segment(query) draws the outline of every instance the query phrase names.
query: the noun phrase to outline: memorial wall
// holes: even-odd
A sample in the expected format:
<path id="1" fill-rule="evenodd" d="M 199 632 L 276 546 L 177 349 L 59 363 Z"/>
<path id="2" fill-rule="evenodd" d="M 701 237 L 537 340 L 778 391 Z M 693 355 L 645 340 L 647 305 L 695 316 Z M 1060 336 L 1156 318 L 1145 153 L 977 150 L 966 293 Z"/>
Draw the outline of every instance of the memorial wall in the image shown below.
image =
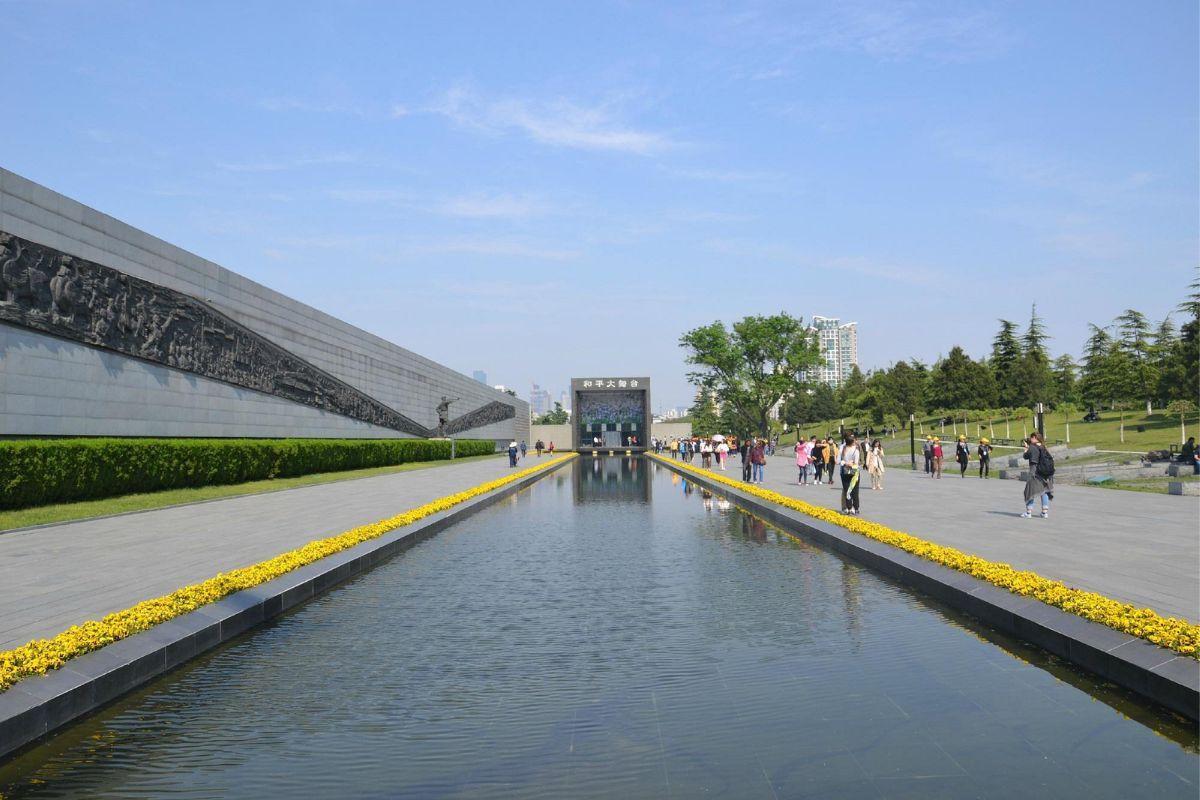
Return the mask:
<path id="1" fill-rule="evenodd" d="M 528 404 L 272 290 L 0 168 L 0 436 L 54 435 L 274 437 L 422 437 L 442 435 L 503 441 L 529 439 Z"/>

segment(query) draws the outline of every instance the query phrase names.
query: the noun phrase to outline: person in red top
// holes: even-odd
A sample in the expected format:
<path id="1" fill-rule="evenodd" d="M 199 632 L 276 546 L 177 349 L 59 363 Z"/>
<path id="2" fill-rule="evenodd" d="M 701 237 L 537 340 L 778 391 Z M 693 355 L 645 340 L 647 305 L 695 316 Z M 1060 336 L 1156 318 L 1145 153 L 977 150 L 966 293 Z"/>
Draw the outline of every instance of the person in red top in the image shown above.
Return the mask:
<path id="1" fill-rule="evenodd" d="M 944 453 L 941 445 L 940 438 L 934 436 L 932 453 L 933 457 L 933 478 L 940 479 L 942 471 L 942 465 Z"/>

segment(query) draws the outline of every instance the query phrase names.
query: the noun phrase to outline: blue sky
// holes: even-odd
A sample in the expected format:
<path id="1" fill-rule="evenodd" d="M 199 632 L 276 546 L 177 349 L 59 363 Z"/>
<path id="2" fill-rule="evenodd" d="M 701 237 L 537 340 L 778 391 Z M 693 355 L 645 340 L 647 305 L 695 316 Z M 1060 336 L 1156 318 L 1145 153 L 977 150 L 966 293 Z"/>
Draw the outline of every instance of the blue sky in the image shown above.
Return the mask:
<path id="1" fill-rule="evenodd" d="M 915 356 L 930 361 L 957 343 L 976 356 L 986 352 L 999 316 L 1024 321 L 1035 298 L 1058 350 L 1079 353 L 1089 321 L 1106 322 L 1129 305 L 1159 319 L 1179 302 L 1198 265 L 1198 22 L 1195 2 L 604 3 L 0 2 L 5 41 L 0 53 L 6 111 L 0 130 L 1 165 L 465 373 L 480 368 L 526 395 L 534 380 L 557 393 L 572 375 L 649 374 L 655 378 L 655 407 L 689 403 L 678 335 L 697 324 L 783 310 L 858 320 L 862 365 L 872 367 Z"/>

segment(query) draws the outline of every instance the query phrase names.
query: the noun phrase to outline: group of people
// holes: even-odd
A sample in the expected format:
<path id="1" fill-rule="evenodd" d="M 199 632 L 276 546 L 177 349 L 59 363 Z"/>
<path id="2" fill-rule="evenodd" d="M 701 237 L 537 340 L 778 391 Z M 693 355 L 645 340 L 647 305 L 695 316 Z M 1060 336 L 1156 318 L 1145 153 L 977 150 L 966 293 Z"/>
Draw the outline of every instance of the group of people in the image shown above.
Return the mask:
<path id="1" fill-rule="evenodd" d="M 945 453 L 939 436 L 927 435 L 922 447 L 925 473 L 936 480 L 942 477 L 942 468 Z M 990 458 L 992 447 L 988 438 L 982 436 L 975 447 L 979 466 L 979 479 L 987 478 L 990 474 Z M 955 458 L 960 468 L 960 478 L 965 478 L 971 454 L 971 446 L 965 435 L 960 435 L 955 444 Z"/>
<path id="2" fill-rule="evenodd" d="M 711 468 L 715 465 L 720 470 L 727 470 L 728 454 L 738 446 L 736 438 L 728 438 L 720 434 L 709 437 L 686 437 L 667 440 L 652 440 L 652 446 L 658 454 L 669 452 L 673 459 L 680 459 L 687 463 L 693 463 L 698 455 L 704 468 Z"/>
<path id="3" fill-rule="evenodd" d="M 824 477 L 831 488 L 838 488 L 834 479 L 836 471 L 842 491 L 841 509 L 844 514 L 857 515 L 861 509 L 859 493 L 861 472 L 865 469 L 871 480 L 871 489 L 882 491 L 885 468 L 884 449 L 880 438 L 869 442 L 865 437 L 860 440 L 852 433 L 846 433 L 840 446 L 831 436 L 823 440 L 813 435 L 808 441 L 800 439 L 794 447 L 795 462 L 799 472 L 798 484 L 802 486 L 810 485 L 810 469 L 813 475 L 812 485 L 821 485 Z"/>

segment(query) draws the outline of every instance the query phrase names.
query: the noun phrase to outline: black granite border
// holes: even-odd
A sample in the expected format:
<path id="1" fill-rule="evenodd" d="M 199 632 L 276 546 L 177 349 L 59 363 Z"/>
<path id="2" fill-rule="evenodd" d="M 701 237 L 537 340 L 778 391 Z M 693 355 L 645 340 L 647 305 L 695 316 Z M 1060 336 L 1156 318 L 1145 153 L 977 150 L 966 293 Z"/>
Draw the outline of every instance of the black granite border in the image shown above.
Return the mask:
<path id="1" fill-rule="evenodd" d="M 1033 599 L 1019 596 L 981 579 L 929 561 L 899 549 L 686 470 L 670 462 L 655 459 L 657 463 L 733 500 L 736 504 L 778 526 L 850 558 L 972 616 L 1005 633 L 1026 641 L 1192 720 L 1200 720 L 1200 662 Z"/>
<path id="2" fill-rule="evenodd" d="M 359 574 L 369 571 L 402 551 L 572 463 L 570 457 L 559 464 L 358 545 L 221 600 L 70 661 L 66 666 L 43 676 L 28 678 L 0 693 L 0 761 L 176 667 L 209 650 Z"/>

